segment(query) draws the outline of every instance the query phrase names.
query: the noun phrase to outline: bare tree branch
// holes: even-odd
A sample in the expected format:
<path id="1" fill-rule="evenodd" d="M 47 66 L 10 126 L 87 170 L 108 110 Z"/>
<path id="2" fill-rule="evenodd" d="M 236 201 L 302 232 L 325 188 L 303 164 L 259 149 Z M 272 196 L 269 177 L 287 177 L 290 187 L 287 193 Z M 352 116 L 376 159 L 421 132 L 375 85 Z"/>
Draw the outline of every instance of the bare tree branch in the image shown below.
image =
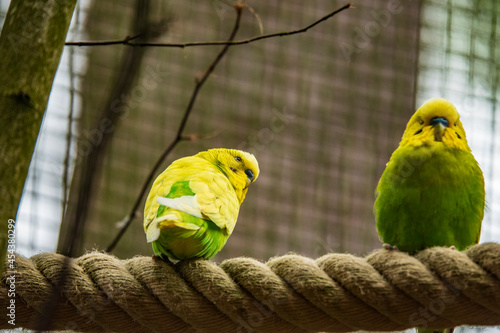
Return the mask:
<path id="1" fill-rule="evenodd" d="M 210 65 L 201 78 L 197 79 L 194 89 L 177 131 L 175 138 L 165 150 L 151 170 L 142 187 L 130 213 L 121 225 L 121 228 L 115 238 L 107 248 L 106 251 L 111 252 L 115 247 L 133 220 L 136 215 L 138 215 L 137 211 L 144 195 L 148 188 L 156 172 L 169 154 L 179 142 L 185 139 L 182 133 L 193 108 L 197 96 L 201 88 L 220 61 L 224 56 L 231 45 L 231 42 L 234 38 L 238 30 L 244 5 L 235 4 L 234 7 L 237 13 L 236 21 L 228 41 L 211 64 Z"/>
<path id="2" fill-rule="evenodd" d="M 91 195 L 101 174 L 97 171 L 101 169 L 107 147 L 111 142 L 114 135 L 114 130 L 102 131 L 102 138 L 93 145 L 90 152 L 82 161 L 78 176 L 73 179 L 74 191 L 70 200 L 75 203 L 69 205 L 62 224 L 58 247 L 58 251 L 70 257 L 75 256 L 80 250 L 83 243 L 83 235 L 90 208 Z M 120 66 L 119 74 L 111 93 L 108 98 L 96 123 L 95 128 L 105 122 L 113 129 L 120 121 L 122 113 L 111 107 L 115 101 L 120 99 L 120 96 L 125 95 L 133 88 L 133 84 L 139 73 L 140 65 L 147 49 L 129 49 L 123 56 Z M 151 40 L 149 16 L 150 6 L 150 1 L 135 0 L 135 16 L 133 22 L 133 31 L 139 31 L 139 35 L 146 40 Z"/>
<path id="3" fill-rule="evenodd" d="M 182 48 L 196 46 L 232 45 L 237 45 L 248 44 L 259 40 L 276 37 L 282 37 L 302 33 L 307 31 L 311 28 L 328 19 L 346 9 L 352 7 L 352 3 L 349 3 L 334 11 L 303 28 L 291 31 L 274 33 L 265 35 L 258 36 L 243 40 L 237 41 L 224 41 L 202 42 L 172 43 L 142 42 L 134 42 L 134 40 L 140 36 L 128 36 L 123 39 L 119 40 L 95 41 L 84 41 L 66 42 L 65 46 L 95 46 L 118 45 L 124 45 L 136 47 L 173 47 Z"/>

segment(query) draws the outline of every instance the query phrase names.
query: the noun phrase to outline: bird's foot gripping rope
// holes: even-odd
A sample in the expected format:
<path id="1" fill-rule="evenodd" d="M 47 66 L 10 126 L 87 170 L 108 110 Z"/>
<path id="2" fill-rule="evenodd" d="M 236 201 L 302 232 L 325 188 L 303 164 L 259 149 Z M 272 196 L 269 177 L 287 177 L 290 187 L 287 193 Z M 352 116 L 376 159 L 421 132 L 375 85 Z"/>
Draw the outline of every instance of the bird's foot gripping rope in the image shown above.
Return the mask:
<path id="1" fill-rule="evenodd" d="M 360 330 L 379 331 L 396 331 L 418 326 L 437 329 L 465 325 L 500 325 L 500 244 L 487 243 L 474 246 L 465 252 L 461 252 L 439 247 L 428 249 L 411 256 L 403 252 L 380 250 L 362 258 L 347 254 L 328 254 L 315 260 L 294 254 L 273 258 L 265 263 L 249 258 L 233 258 L 219 264 L 202 260 L 186 260 L 173 265 L 147 257 L 136 257 L 122 261 L 111 255 L 93 252 L 72 260 L 53 253 L 39 254 L 28 259 L 17 254 L 15 270 L 5 271 L 0 286 L 0 306 L 4 309 L 14 303 L 15 325 L 10 324 L 8 316 L 0 316 L 0 329 L 19 327 L 35 329 L 42 320 L 47 320 L 49 330 L 144 332 L 293 332 L 322 331 L 343 332 Z M 46 311 L 53 309 L 48 319 Z"/>

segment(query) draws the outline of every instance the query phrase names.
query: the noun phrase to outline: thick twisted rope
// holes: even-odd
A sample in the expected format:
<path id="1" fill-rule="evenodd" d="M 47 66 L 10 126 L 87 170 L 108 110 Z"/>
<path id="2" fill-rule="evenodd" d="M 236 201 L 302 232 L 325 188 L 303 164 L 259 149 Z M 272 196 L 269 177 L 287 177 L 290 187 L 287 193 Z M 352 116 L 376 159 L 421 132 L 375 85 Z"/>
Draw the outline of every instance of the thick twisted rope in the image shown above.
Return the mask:
<path id="1" fill-rule="evenodd" d="M 414 326 L 440 328 L 464 325 L 500 325 L 500 244 L 487 243 L 475 246 L 464 252 L 443 248 L 427 249 L 414 256 L 395 251 L 379 250 L 364 258 L 346 254 L 329 254 L 314 260 L 296 255 L 277 257 L 263 263 L 250 258 L 233 258 L 218 264 L 209 261 L 197 260 L 184 261 L 173 265 L 147 257 L 137 257 L 123 261 L 107 254 L 94 252 L 69 261 L 63 256 L 51 253 L 40 254 L 27 259 L 17 254 L 15 261 L 15 272 L 4 272 L 0 289 L 0 307 L 5 310 L 15 300 L 15 327 L 35 329 L 49 302 L 57 302 L 48 327 L 55 330 L 139 332 L 286 332 L 326 331 L 343 332 L 359 330 L 376 331 L 403 330 Z M 0 317 L 0 329 L 13 328 L 8 315 Z M 67 274 L 62 287 L 59 282 L 62 274 Z"/>

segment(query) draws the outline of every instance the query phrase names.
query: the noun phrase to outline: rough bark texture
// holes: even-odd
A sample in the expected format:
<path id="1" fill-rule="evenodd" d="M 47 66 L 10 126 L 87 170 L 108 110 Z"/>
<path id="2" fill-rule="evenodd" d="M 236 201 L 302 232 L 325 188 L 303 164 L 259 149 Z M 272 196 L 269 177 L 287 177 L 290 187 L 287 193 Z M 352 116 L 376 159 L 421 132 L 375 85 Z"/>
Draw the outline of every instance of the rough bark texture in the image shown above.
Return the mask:
<path id="1" fill-rule="evenodd" d="M 0 207 L 0 257 L 4 257 L 8 242 L 8 219 L 15 219 L 20 199 L 43 116 L 64 45 L 65 38 L 69 27 L 76 0 L 47 0 L 31 1 L 13 0 L 10 5 L 0 39 L 0 53 L 2 57 L 0 64 L 0 155 L 2 159 L 0 166 L 0 196 L 3 201 Z M 3 260 L 0 260 L 0 271 L 3 267 Z"/>

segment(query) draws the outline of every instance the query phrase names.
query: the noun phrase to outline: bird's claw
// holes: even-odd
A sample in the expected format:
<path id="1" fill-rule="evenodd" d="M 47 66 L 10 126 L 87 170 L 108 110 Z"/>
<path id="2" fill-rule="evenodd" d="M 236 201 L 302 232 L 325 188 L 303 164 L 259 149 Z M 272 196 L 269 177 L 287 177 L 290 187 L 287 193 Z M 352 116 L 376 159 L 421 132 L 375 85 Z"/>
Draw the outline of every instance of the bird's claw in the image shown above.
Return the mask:
<path id="1" fill-rule="evenodd" d="M 399 251 L 398 247 L 397 246 L 393 246 L 389 244 L 385 243 L 383 245 L 384 250 L 385 249 L 391 251 Z"/>
<path id="2" fill-rule="evenodd" d="M 162 261 L 170 265 L 173 265 L 172 261 L 167 257 L 162 255 L 160 256 L 153 254 L 155 255 L 152 255 L 153 262 L 154 261 Z"/>

